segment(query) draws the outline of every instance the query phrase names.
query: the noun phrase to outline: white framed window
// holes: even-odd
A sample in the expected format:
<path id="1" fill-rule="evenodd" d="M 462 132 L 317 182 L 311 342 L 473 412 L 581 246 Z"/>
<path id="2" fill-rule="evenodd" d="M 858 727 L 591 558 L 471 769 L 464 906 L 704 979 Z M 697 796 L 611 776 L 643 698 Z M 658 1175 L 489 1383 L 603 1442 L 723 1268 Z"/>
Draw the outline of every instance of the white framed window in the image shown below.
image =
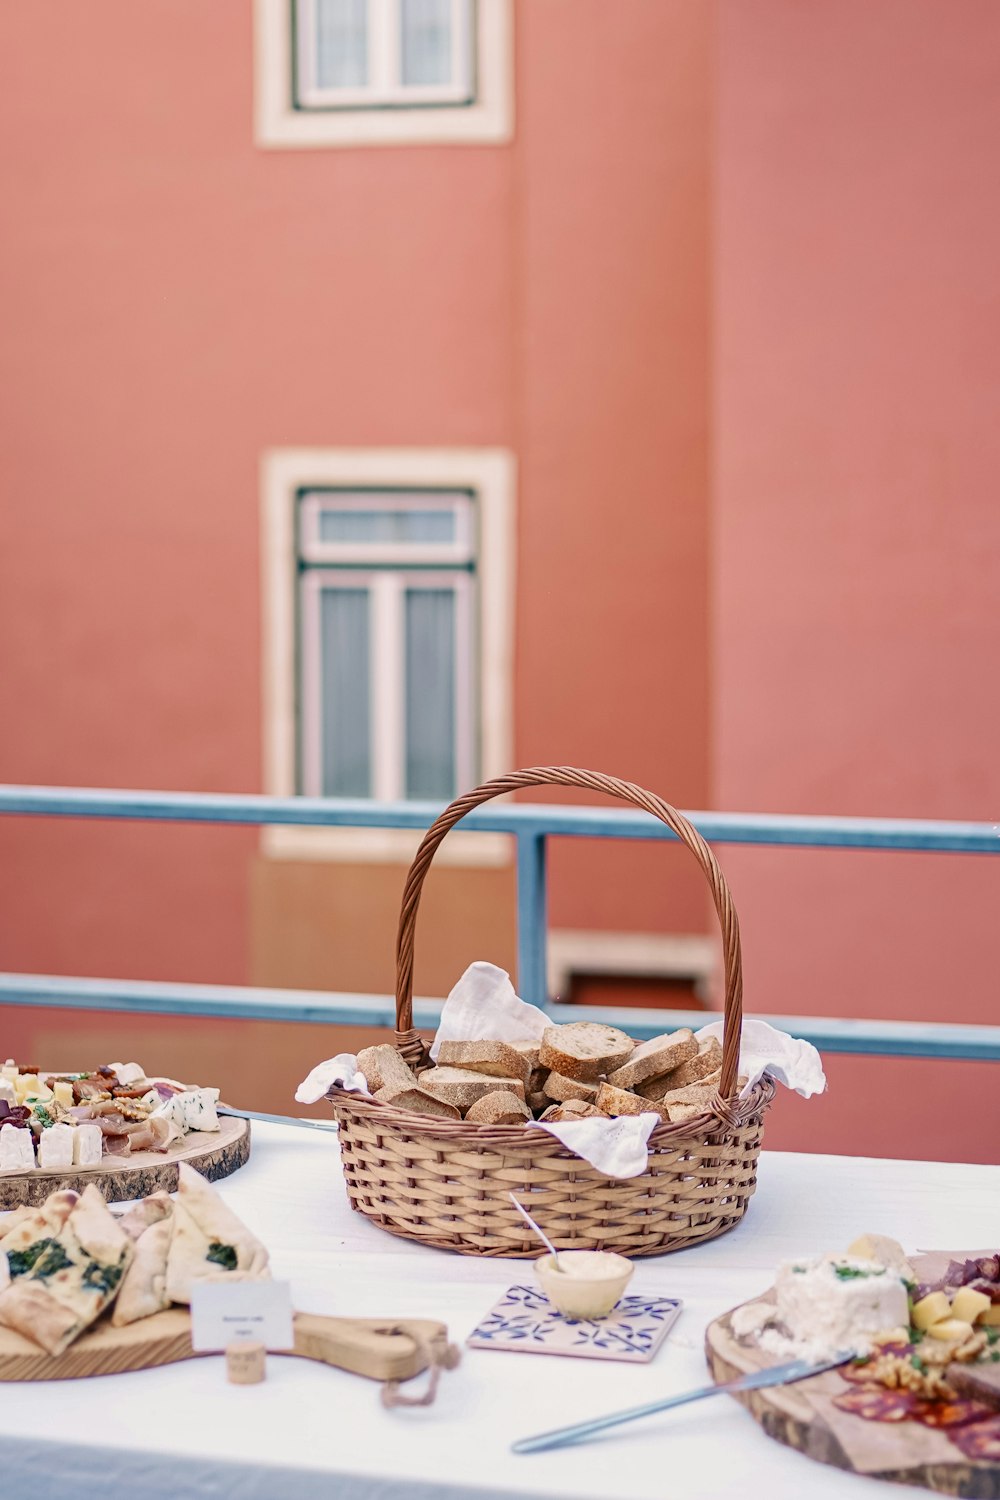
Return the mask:
<path id="1" fill-rule="evenodd" d="M 449 142 L 500 142 L 512 138 L 512 0 L 256 0 L 256 131 L 259 145 L 277 147 L 294 147 Z"/>
<path id="2" fill-rule="evenodd" d="M 429 491 L 357 492 L 327 489 L 302 493 L 299 500 L 300 564 L 299 628 L 300 786 L 305 795 L 446 801 L 478 780 L 478 686 L 473 664 L 474 642 L 478 634 L 474 494 Z"/>
<path id="3" fill-rule="evenodd" d="M 265 785 L 270 794 L 443 801 L 511 765 L 514 524 L 513 459 L 503 450 L 331 450 L 272 450 L 262 465 L 262 545 Z M 403 860 L 414 853 L 420 836 L 399 830 L 263 829 L 264 852 L 283 857 Z M 502 836 L 464 833 L 447 839 L 440 852 L 445 861 L 480 864 L 507 861 L 509 841 Z"/>

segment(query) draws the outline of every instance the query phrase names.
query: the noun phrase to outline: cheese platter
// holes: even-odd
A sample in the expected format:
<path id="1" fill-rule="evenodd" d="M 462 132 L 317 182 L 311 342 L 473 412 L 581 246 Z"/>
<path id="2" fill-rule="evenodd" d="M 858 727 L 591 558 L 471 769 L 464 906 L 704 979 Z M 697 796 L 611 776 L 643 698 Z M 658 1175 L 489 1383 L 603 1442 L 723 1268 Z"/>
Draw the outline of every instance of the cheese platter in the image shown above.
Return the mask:
<path id="1" fill-rule="evenodd" d="M 828 1256 L 817 1262 L 791 1262 L 780 1268 L 775 1286 L 755 1301 L 733 1309 L 709 1325 L 704 1345 L 714 1382 L 721 1385 L 765 1369 L 791 1354 L 809 1352 L 815 1359 L 831 1339 L 855 1349 L 853 1360 L 797 1384 L 741 1391 L 736 1397 L 770 1437 L 820 1462 L 869 1477 L 924 1487 L 941 1493 L 1000 1500 L 1000 1258 L 995 1253 L 923 1254 L 880 1268 L 866 1255 Z M 867 1317 L 868 1338 L 861 1337 Z"/>
<path id="2" fill-rule="evenodd" d="M 148 1075 L 138 1063 L 113 1063 L 85 1072 L 47 1072 L 9 1060 L 0 1067 L 0 1211 L 41 1204 L 56 1187 L 69 1187 L 79 1191 L 93 1181 L 109 1202 L 140 1198 L 160 1189 L 172 1190 L 177 1186 L 179 1162 L 187 1162 L 211 1180 L 231 1174 L 249 1159 L 251 1126 L 246 1118 L 218 1113 L 219 1090 Z"/>

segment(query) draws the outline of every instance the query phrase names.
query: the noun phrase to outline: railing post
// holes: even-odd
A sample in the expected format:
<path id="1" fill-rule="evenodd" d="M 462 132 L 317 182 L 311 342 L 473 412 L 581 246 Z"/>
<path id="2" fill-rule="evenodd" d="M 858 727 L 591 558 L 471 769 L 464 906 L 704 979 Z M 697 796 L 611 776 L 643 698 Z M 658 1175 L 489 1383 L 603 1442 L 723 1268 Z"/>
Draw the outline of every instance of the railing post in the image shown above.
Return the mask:
<path id="1" fill-rule="evenodd" d="M 517 993 L 525 1001 L 544 1008 L 547 1001 L 547 974 L 546 951 L 547 927 L 546 842 L 544 832 L 517 832 Z"/>

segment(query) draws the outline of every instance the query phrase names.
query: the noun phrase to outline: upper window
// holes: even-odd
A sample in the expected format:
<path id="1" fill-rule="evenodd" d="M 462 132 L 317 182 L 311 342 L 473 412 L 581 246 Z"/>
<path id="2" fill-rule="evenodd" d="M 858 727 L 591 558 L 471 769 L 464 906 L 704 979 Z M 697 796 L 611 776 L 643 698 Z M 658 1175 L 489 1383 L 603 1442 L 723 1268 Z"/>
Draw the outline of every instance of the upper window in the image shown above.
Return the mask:
<path id="1" fill-rule="evenodd" d="M 257 0 L 257 138 L 265 146 L 302 146 L 503 141 L 512 133 L 511 44 L 511 0 Z"/>
<path id="2" fill-rule="evenodd" d="M 296 77 L 295 98 L 299 109 L 399 108 L 471 105 L 475 99 L 473 0 L 296 0 Z"/>

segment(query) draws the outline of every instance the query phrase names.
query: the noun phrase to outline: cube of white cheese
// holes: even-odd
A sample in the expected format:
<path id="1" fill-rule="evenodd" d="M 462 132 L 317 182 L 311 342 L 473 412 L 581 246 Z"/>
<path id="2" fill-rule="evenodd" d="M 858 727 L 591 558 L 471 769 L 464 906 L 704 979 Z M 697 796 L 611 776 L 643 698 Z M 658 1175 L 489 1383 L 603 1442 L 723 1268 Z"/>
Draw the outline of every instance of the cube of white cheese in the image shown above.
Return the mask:
<path id="1" fill-rule="evenodd" d="M 99 1165 L 103 1149 L 103 1134 L 98 1123 L 83 1121 L 73 1131 L 73 1166 Z"/>
<path id="2" fill-rule="evenodd" d="M 186 1091 L 177 1096 L 175 1101 L 179 1106 L 182 1114 L 184 1129 L 191 1131 L 217 1131 L 220 1127 L 215 1105 L 219 1097 L 219 1089 L 202 1088 Z"/>
<path id="3" fill-rule="evenodd" d="M 0 1100 L 5 1100 L 10 1106 L 15 1106 L 17 1102 L 14 1086 L 10 1079 L 5 1076 L 0 1076 Z"/>
<path id="4" fill-rule="evenodd" d="M 34 1144 L 31 1132 L 25 1127 L 17 1127 L 9 1125 L 0 1128 L 0 1170 L 14 1170 L 27 1167 L 31 1168 L 35 1166 Z"/>
<path id="5" fill-rule="evenodd" d="M 145 1071 L 140 1065 L 134 1062 L 124 1064 L 116 1063 L 111 1065 L 115 1072 L 121 1085 L 125 1087 L 130 1087 L 140 1081 L 144 1080 L 146 1076 Z"/>
<path id="6" fill-rule="evenodd" d="M 57 1123 L 41 1132 L 38 1150 L 38 1167 L 49 1170 L 64 1170 L 72 1167 L 74 1151 L 74 1127 L 64 1124 Z"/>

